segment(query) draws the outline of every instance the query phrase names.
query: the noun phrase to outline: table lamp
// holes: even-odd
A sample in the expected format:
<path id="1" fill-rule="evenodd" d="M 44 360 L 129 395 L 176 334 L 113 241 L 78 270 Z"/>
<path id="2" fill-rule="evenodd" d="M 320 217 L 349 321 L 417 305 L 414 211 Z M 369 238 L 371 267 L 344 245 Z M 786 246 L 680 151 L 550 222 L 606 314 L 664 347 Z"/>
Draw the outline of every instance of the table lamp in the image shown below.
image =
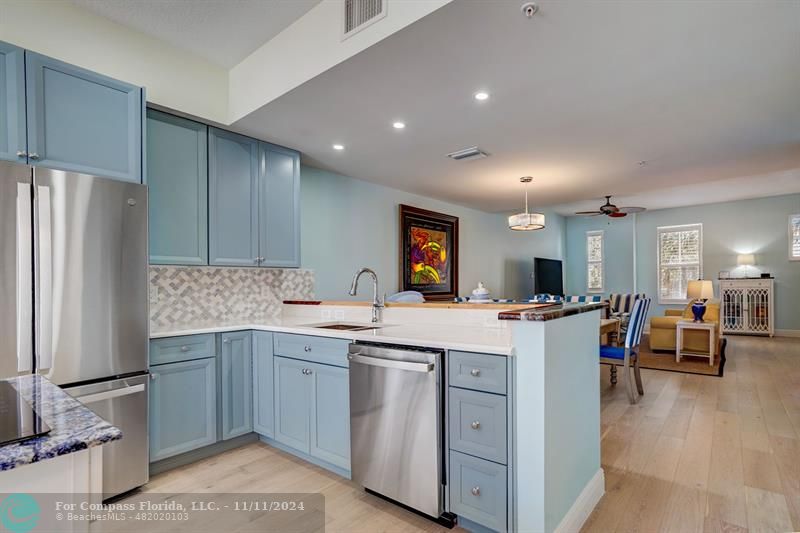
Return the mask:
<path id="1" fill-rule="evenodd" d="M 694 317 L 694 322 L 703 322 L 703 317 L 705 313 L 706 309 L 705 301 L 713 297 L 713 285 L 711 280 L 692 280 L 688 282 L 687 291 L 687 298 L 695 300 L 692 306 L 692 310 Z"/>
<path id="2" fill-rule="evenodd" d="M 747 267 L 750 266 L 755 265 L 755 259 L 754 254 L 739 254 L 737 257 L 737 265 L 745 267 L 745 279 L 747 276 Z"/>

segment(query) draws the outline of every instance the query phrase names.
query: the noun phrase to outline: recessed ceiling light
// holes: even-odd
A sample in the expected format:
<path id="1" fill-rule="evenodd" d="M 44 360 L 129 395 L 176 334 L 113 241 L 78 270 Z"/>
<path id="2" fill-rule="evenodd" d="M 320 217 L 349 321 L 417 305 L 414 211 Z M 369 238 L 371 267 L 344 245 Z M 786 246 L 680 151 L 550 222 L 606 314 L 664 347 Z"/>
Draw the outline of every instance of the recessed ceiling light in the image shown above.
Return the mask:
<path id="1" fill-rule="evenodd" d="M 344 145 L 340 144 L 333 144 L 332 147 L 334 150 L 341 151 L 345 149 Z"/>
<path id="2" fill-rule="evenodd" d="M 484 91 L 479 91 L 474 94 L 474 98 L 479 101 L 483 101 L 488 99 L 489 97 L 489 93 Z"/>
<path id="3" fill-rule="evenodd" d="M 404 129 L 406 125 L 405 124 L 405 123 L 401 121 L 397 121 L 393 123 L 393 128 L 398 129 Z"/>

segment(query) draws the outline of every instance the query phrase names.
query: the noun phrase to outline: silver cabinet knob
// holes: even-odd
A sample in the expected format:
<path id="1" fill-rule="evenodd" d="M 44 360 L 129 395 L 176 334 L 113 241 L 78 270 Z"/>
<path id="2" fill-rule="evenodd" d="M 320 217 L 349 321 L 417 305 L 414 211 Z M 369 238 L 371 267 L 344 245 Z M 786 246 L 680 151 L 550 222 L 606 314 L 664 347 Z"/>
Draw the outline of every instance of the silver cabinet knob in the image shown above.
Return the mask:
<path id="1" fill-rule="evenodd" d="M 305 346 L 304 347 L 304 351 L 307 352 L 311 352 L 312 349 L 311 346 L 307 345 Z"/>
<path id="2" fill-rule="evenodd" d="M 223 338 L 222 342 L 225 344 L 228 344 L 230 341 L 230 339 L 228 338 Z"/>
<path id="3" fill-rule="evenodd" d="M 473 377 L 477 377 L 480 376 L 480 369 L 476 368 L 473 368 L 470 372 L 470 373 Z"/>
<path id="4" fill-rule="evenodd" d="M 476 420 L 477 421 L 473 421 L 470 425 L 473 430 L 476 430 L 480 428 L 480 422 Z"/>
<path id="5" fill-rule="evenodd" d="M 480 487 L 478 486 L 476 486 L 471 489 L 471 493 L 475 496 L 479 496 L 480 494 Z"/>
<path id="6" fill-rule="evenodd" d="M 183 346 L 181 346 L 180 349 L 181 352 L 187 352 L 189 351 L 189 347 L 185 345 Z"/>
<path id="7" fill-rule="evenodd" d="M 313 374 L 313 371 L 311 369 L 307 369 L 307 375 L 309 375 Z"/>
<path id="8" fill-rule="evenodd" d="M 36 153 L 31 153 L 27 156 L 31 159 L 34 160 L 38 160 L 40 156 Z"/>
<path id="9" fill-rule="evenodd" d="M 150 375 L 150 379 L 154 381 L 155 380 L 159 377 L 159 375 L 155 373 L 151 373 Z"/>
<path id="10" fill-rule="evenodd" d="M 28 155 L 26 151 L 22 150 L 18 150 L 16 153 L 17 157 L 25 157 Z"/>
<path id="11" fill-rule="evenodd" d="M 305 375 L 311 375 L 313 370 L 305 368 L 307 369 L 302 369 L 302 374 Z"/>

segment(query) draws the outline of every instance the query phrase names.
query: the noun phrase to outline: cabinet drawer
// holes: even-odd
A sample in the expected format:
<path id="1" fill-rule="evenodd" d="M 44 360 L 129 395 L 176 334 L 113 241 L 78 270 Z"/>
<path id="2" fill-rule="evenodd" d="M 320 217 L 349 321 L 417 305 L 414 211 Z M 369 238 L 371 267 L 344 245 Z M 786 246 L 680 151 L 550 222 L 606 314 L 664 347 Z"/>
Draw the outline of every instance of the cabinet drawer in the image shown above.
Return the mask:
<path id="1" fill-rule="evenodd" d="M 466 390 L 449 387 L 449 427 L 450 449 L 466 453 L 496 462 L 505 464 L 507 455 L 507 438 L 506 397 L 487 393 Z"/>
<path id="2" fill-rule="evenodd" d="M 175 362 L 213 357 L 216 355 L 215 346 L 215 338 L 214 334 L 182 336 L 153 339 L 150 342 L 150 365 L 156 365 Z"/>
<path id="3" fill-rule="evenodd" d="M 506 394 L 506 357 L 464 352 L 449 351 L 449 384 L 453 386 L 501 394 Z"/>
<path id="4" fill-rule="evenodd" d="M 274 351 L 276 355 L 337 366 L 348 367 L 347 352 L 350 341 L 345 339 L 340 339 L 291 334 L 274 334 Z"/>
<path id="5" fill-rule="evenodd" d="M 507 530 L 507 468 L 501 465 L 459 453 L 451 450 L 450 455 L 450 511 L 462 517 L 494 530 L 501 531 Z"/>

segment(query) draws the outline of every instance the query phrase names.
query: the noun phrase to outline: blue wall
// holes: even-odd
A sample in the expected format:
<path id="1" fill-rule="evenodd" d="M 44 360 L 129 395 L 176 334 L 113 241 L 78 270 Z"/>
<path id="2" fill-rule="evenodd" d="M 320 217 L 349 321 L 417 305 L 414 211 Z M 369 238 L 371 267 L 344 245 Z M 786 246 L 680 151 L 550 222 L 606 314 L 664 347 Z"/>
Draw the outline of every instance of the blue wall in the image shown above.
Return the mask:
<path id="1" fill-rule="evenodd" d="M 800 212 L 800 194 L 652 211 L 639 214 L 634 221 L 633 217 L 617 220 L 600 217 L 589 218 L 567 217 L 567 243 L 566 275 L 568 292 L 579 294 L 586 291 L 586 269 L 585 230 L 605 230 L 606 248 L 605 260 L 606 276 L 605 292 L 633 292 L 633 273 L 634 263 L 633 244 L 634 228 L 637 242 L 636 265 L 638 290 L 656 298 L 657 292 L 657 259 L 656 234 L 658 226 L 703 223 L 703 277 L 715 280 L 715 295 L 719 295 L 716 281 L 719 271 L 727 270 L 734 276 L 743 276 L 743 268 L 736 265 L 737 255 L 741 253 L 755 253 L 756 266 L 749 269 L 750 276 L 760 271 L 769 272 L 775 277 L 775 298 L 776 329 L 800 330 L 800 315 L 797 311 L 800 298 L 800 262 L 788 260 L 788 216 Z M 653 306 L 650 316 L 661 314 L 667 306 Z"/>
<path id="2" fill-rule="evenodd" d="M 459 293 L 467 296 L 480 280 L 489 288 L 493 297 L 519 298 L 529 293 L 532 260 L 534 256 L 563 259 L 566 233 L 565 217 L 546 210 L 547 228 L 534 232 L 514 232 L 507 229 L 507 215 L 484 212 L 408 193 L 303 165 L 301 184 L 302 217 L 301 221 L 302 267 L 315 270 L 316 297 L 323 299 L 351 299 L 347 294 L 353 274 L 362 266 L 372 267 L 378 273 L 381 292 L 393 293 L 399 289 L 399 204 L 406 204 L 458 216 L 460 225 L 460 267 Z M 359 293 L 358 299 L 371 299 L 371 287 Z"/>

